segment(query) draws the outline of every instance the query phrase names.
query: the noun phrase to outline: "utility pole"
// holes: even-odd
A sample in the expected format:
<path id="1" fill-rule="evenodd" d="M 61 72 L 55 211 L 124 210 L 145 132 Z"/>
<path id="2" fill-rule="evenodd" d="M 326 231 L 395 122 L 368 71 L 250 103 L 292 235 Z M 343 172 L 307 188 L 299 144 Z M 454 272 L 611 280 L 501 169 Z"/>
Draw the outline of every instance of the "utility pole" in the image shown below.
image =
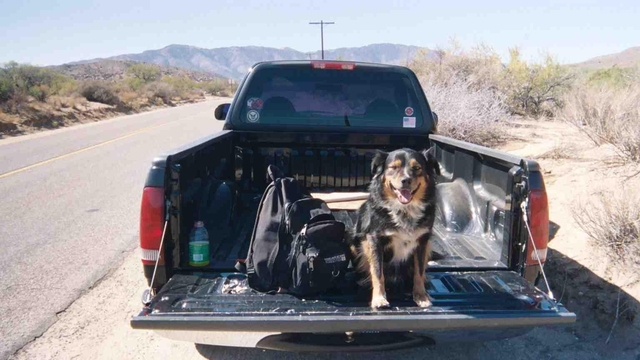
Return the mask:
<path id="1" fill-rule="evenodd" d="M 325 22 L 322 20 L 319 22 L 309 22 L 309 24 L 316 25 L 320 25 L 321 29 L 321 56 L 324 61 L 324 48 L 323 33 L 323 29 L 325 25 L 327 25 L 336 24 L 333 22 Z"/>

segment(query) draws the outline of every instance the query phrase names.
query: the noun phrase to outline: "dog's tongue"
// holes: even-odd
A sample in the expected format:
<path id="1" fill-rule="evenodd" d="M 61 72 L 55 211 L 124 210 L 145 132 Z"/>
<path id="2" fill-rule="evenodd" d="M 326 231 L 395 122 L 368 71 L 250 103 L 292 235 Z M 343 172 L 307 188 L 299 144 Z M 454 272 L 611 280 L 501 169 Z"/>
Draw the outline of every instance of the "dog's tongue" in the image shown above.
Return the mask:
<path id="1" fill-rule="evenodd" d="M 402 204 L 407 204 L 411 201 L 412 197 L 411 191 L 407 189 L 402 189 L 397 191 L 397 195 L 399 200 Z"/>

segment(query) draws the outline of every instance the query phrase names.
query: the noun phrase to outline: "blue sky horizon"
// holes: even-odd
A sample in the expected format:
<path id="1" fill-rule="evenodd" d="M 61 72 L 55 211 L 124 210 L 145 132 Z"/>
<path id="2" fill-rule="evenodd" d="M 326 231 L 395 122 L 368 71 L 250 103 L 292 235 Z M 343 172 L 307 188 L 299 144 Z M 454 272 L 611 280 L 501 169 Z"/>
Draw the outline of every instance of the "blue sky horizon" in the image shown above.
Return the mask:
<path id="1" fill-rule="evenodd" d="M 346 2 L 337 0 L 309 1 L 281 0 L 276 2 L 217 0 L 185 0 L 177 4 L 165 0 L 145 3 L 120 0 L 106 2 L 70 0 L 53 3 L 48 1 L 14 2 L 0 0 L 0 63 L 14 61 L 43 65 L 52 65 L 159 49 L 171 44 L 189 45 L 204 48 L 239 46 L 261 46 L 277 48 L 292 48 L 306 53 L 320 49 L 319 26 L 308 25 L 308 21 L 333 21 L 337 24 L 325 27 L 325 49 L 357 47 L 378 43 L 392 43 L 432 48 L 447 47 L 454 37 L 463 48 L 470 48 L 481 43 L 491 46 L 505 61 L 510 47 L 519 47 L 526 59 L 535 60 L 547 52 L 563 63 L 581 62 L 594 57 L 618 52 L 640 45 L 640 2 L 635 1 L 565 0 L 561 4 L 551 1 L 538 1 L 534 4 L 502 0 L 479 2 L 468 0 L 443 2 L 375 0 Z"/>

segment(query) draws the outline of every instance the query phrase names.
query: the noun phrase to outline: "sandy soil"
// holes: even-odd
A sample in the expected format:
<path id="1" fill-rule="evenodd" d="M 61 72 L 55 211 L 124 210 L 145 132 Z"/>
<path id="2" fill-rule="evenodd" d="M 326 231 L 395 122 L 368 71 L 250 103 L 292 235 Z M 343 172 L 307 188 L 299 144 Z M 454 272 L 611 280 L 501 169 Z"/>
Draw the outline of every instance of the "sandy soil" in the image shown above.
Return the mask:
<path id="1" fill-rule="evenodd" d="M 547 266 L 553 291 L 570 310 L 578 313 L 578 322 L 572 326 L 535 329 L 527 335 L 504 341 L 440 345 L 430 348 L 401 351 L 395 353 L 347 354 L 336 356 L 348 358 L 386 358 L 398 356 L 402 358 L 495 359 L 640 359 L 640 320 L 629 312 L 620 318 L 612 333 L 610 342 L 605 344 L 614 322 L 618 292 L 623 302 L 633 307 L 640 304 L 640 286 L 635 275 L 615 267 L 607 261 L 605 255 L 591 246 L 587 237 L 574 223 L 572 213 L 576 202 L 603 191 L 620 188 L 623 178 L 633 172 L 635 168 L 606 165 L 602 162 L 613 155 L 611 148 L 591 146 L 575 129 L 563 124 L 551 122 L 536 123 L 523 121 L 510 131 L 515 138 L 502 148 L 517 154 L 538 158 L 543 168 L 549 197 L 554 236 L 551 242 Z M 192 344 L 166 340 L 150 332 L 132 330 L 129 325 L 129 319 L 141 309 L 140 295 L 145 285 L 137 252 L 133 252 L 114 271 L 58 316 L 58 320 L 47 332 L 14 355 L 14 359 L 130 359 L 162 357 L 190 359 L 215 358 L 332 358 L 337 357 L 323 354 L 286 354 L 261 350 L 212 347 L 197 347 Z M 626 182 L 627 186 L 640 188 L 640 176 Z"/>

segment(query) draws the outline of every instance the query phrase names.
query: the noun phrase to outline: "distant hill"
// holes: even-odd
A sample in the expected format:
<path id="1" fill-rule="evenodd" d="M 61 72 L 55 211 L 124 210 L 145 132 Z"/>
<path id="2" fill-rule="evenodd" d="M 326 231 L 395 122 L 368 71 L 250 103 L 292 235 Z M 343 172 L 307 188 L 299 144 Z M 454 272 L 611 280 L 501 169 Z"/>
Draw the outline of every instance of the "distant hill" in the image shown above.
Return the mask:
<path id="1" fill-rule="evenodd" d="M 164 66 L 169 66 L 215 74 L 234 79 L 241 79 L 246 73 L 249 68 L 257 62 L 275 60 L 292 60 L 321 59 L 320 51 L 309 53 L 305 53 L 289 48 L 282 49 L 253 46 L 231 47 L 208 49 L 185 45 L 170 45 L 161 49 L 145 51 L 141 53 L 120 55 L 108 58 L 108 60 L 122 60 L 152 63 Z M 405 65 L 413 59 L 420 48 L 419 47 L 396 44 L 373 44 L 367 46 L 359 47 L 334 49 L 325 51 L 325 59 L 335 59 Z M 94 63 L 105 59 L 95 59 L 69 63 L 73 65 Z"/>
<path id="2" fill-rule="evenodd" d="M 102 59 L 98 60 L 53 66 L 49 67 L 77 80 L 98 80 L 115 81 L 122 80 L 125 76 L 127 69 L 138 62 L 129 60 L 115 60 Z M 179 76 L 185 76 L 197 82 L 206 81 L 223 78 L 222 76 L 206 72 L 179 68 L 174 66 L 159 66 L 162 75 Z"/>
<path id="3" fill-rule="evenodd" d="M 599 56 L 580 63 L 572 64 L 573 66 L 581 68 L 594 69 L 609 68 L 613 66 L 624 67 L 632 67 L 640 64 L 640 47 L 632 47 L 621 52 L 607 55 Z"/>

